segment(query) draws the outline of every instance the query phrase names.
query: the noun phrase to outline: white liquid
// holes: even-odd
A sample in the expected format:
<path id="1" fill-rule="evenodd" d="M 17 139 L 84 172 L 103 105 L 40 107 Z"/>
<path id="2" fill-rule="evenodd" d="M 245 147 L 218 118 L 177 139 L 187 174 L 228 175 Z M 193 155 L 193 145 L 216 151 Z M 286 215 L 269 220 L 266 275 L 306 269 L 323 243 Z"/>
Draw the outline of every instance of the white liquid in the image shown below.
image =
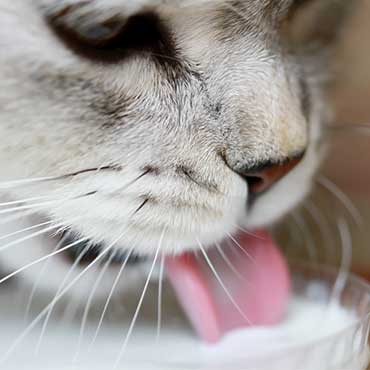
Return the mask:
<path id="1" fill-rule="evenodd" d="M 145 308 L 143 314 L 139 319 L 118 369 L 133 370 L 304 370 L 365 370 L 367 362 L 367 352 L 361 351 L 360 338 L 336 334 L 352 325 L 356 320 L 355 315 L 339 307 L 333 307 L 329 310 L 322 304 L 295 298 L 291 303 L 289 313 L 282 324 L 274 328 L 249 329 L 229 334 L 218 346 L 207 346 L 194 337 L 185 320 L 173 318 L 180 314 L 175 310 L 169 309 L 164 301 L 163 325 L 160 338 L 156 342 L 156 313 L 147 315 Z M 96 327 L 98 316 L 89 320 L 79 352 L 77 363 L 73 361 L 78 350 L 79 325 L 77 321 L 68 324 L 52 321 L 48 327 L 38 357 L 34 354 L 40 332 L 40 326 L 36 327 L 14 351 L 8 360 L 0 365 L 1 370 L 108 370 L 113 368 L 126 333 L 132 314 L 118 318 L 106 320 L 95 345 L 88 354 L 88 349 Z M 23 316 L 14 309 L 17 303 L 3 294 L 0 297 L 0 348 L 8 349 L 23 329 Z M 156 307 L 150 297 L 145 303 L 146 307 Z M 312 347 L 303 347 L 312 342 Z"/>

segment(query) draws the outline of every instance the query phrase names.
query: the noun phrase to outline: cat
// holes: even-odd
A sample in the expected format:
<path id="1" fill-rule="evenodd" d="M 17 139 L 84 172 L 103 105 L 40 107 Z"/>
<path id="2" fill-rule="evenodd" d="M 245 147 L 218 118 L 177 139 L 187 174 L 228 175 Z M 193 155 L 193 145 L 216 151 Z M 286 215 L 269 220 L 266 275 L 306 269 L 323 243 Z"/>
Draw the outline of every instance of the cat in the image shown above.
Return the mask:
<path id="1" fill-rule="evenodd" d="M 325 152 L 322 127 L 330 118 L 325 100 L 325 77 L 330 60 L 330 49 L 335 43 L 351 2 L 331 0 L 209 0 L 204 1 L 118 0 L 1 0 L 0 9 L 0 172 L 2 249 L 0 258 L 4 271 L 15 271 L 59 248 L 75 244 L 49 260 L 49 273 L 38 281 L 38 287 L 55 292 L 68 272 L 73 278 L 108 245 L 111 250 L 105 257 L 111 260 L 114 272 L 125 260 L 129 269 L 121 289 L 128 289 L 142 278 L 148 256 L 153 255 L 161 241 L 161 251 L 166 254 L 198 249 L 198 242 L 207 247 L 242 229 L 252 230 L 274 222 L 294 207 L 309 193 L 315 173 Z M 22 270 L 23 281 L 36 283 L 40 264 Z M 100 291 L 107 292 L 115 276 L 113 272 L 102 279 Z M 83 298 L 86 290 L 80 286 L 69 292 Z M 86 274 L 94 279 L 96 270 Z"/>

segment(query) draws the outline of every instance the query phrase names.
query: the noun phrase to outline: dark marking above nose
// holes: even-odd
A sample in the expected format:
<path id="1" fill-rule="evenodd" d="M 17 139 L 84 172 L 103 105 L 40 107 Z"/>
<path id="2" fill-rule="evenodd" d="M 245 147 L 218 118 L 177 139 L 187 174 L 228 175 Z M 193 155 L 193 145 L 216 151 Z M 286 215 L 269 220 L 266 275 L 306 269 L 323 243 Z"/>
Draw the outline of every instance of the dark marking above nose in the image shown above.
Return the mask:
<path id="1" fill-rule="evenodd" d="M 189 167 L 188 167 L 184 165 L 177 165 L 175 169 L 176 173 L 180 175 L 180 176 L 184 176 L 190 181 L 198 186 L 206 189 L 209 191 L 216 192 L 218 191 L 218 187 L 216 183 L 211 182 L 211 181 L 200 178 L 198 174 Z"/>
<path id="2" fill-rule="evenodd" d="M 143 167 L 142 170 L 143 173 L 148 174 L 159 175 L 160 173 L 160 169 L 157 167 L 151 165 L 147 165 Z"/>

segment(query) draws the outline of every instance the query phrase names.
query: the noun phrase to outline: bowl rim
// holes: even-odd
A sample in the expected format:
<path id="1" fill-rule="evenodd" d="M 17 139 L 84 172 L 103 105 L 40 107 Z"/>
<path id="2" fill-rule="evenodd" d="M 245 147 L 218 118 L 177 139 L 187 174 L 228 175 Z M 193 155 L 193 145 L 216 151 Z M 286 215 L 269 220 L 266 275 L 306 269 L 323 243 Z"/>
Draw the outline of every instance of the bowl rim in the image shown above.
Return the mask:
<path id="1" fill-rule="evenodd" d="M 331 334 L 325 335 L 316 340 L 313 339 L 306 342 L 304 344 L 290 345 L 284 348 L 268 353 L 263 359 L 263 360 L 288 357 L 292 351 L 299 351 L 303 353 L 307 353 L 335 338 L 347 335 L 345 334 L 359 328 L 364 328 L 366 333 L 361 337 L 362 341 L 357 352 L 353 352 L 353 356 L 366 356 L 366 361 L 368 361 L 370 352 L 370 348 L 365 349 L 369 339 L 370 327 L 370 283 L 352 272 L 350 272 L 345 286 L 352 284 L 367 295 L 369 296 L 369 312 L 356 318 L 352 323 L 337 331 Z M 308 274 L 312 274 L 312 278 L 316 276 L 321 279 L 325 277 L 329 280 L 335 281 L 338 275 L 339 269 L 333 266 L 329 266 L 324 264 L 311 263 L 303 261 L 299 259 L 288 259 L 287 261 L 290 272 L 291 272 L 293 281 L 294 281 L 294 276 L 305 272 Z M 248 359 L 257 360 L 257 361 L 263 357 L 259 356 L 248 357 Z M 344 364 L 341 363 L 337 364 L 331 364 L 331 365 L 340 367 Z M 235 363 L 233 365 L 236 370 L 240 370 Z M 353 359 L 349 358 L 344 361 L 350 361 Z M 237 361 L 243 359 L 238 357 Z M 294 292 L 294 285 L 291 290 Z"/>
<path id="2" fill-rule="evenodd" d="M 306 348 L 324 342 L 330 338 L 344 334 L 348 331 L 352 330 L 357 327 L 366 324 L 368 325 L 366 337 L 369 337 L 370 331 L 370 282 L 352 272 L 349 272 L 345 287 L 350 283 L 369 296 L 369 308 L 368 313 L 358 316 L 353 323 L 341 329 L 330 335 L 326 335 L 317 341 L 311 341 L 303 346 Z M 339 269 L 335 267 L 322 264 L 313 264 L 297 259 L 288 259 L 288 265 L 294 279 L 294 274 L 301 274 L 305 271 L 312 273 L 314 275 L 319 275 L 318 277 L 322 278 L 325 276 L 329 279 L 337 279 Z"/>

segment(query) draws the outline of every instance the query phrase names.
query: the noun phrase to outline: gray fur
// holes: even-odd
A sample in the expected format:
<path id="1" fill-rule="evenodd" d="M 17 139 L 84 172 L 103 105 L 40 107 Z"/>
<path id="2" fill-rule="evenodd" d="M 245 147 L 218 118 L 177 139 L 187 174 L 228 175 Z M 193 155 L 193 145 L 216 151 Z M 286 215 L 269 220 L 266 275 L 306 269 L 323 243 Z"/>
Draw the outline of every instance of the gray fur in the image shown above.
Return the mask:
<path id="1" fill-rule="evenodd" d="M 86 1 L 63 19 L 64 26 L 83 32 L 83 27 L 119 16 L 124 23 L 133 15 L 148 12 L 157 16 L 165 33 L 171 55 L 159 55 L 157 49 L 122 51 L 122 57 L 108 63 L 80 55 L 66 45 L 45 20 L 64 9 L 67 1 L 39 0 L 1 0 L 0 11 L 0 138 L 0 180 L 5 181 L 16 179 L 63 175 L 86 169 L 111 166 L 111 169 L 9 190 L 7 196 L 15 200 L 46 194 L 56 199 L 68 199 L 93 191 L 93 195 L 42 207 L 41 212 L 57 222 L 62 222 L 97 242 L 110 242 L 126 229 L 122 247 L 135 247 L 137 253 L 150 254 L 156 249 L 161 232 L 166 229 L 162 249 L 167 253 L 177 253 L 185 249 L 197 249 L 197 240 L 208 246 L 242 227 L 252 228 L 273 222 L 297 204 L 309 191 L 322 151 L 319 145 L 320 128 L 324 115 L 320 85 L 312 69 L 312 59 L 297 53 L 279 33 L 293 1 L 275 0 L 174 2 L 109 0 Z M 245 181 L 235 171 L 255 166 L 268 161 L 278 162 L 303 151 L 307 152 L 301 164 L 269 191 L 258 199 L 250 210 L 247 206 L 248 190 Z M 7 254 L 8 264 L 19 265 L 25 260 L 15 251 Z"/>

